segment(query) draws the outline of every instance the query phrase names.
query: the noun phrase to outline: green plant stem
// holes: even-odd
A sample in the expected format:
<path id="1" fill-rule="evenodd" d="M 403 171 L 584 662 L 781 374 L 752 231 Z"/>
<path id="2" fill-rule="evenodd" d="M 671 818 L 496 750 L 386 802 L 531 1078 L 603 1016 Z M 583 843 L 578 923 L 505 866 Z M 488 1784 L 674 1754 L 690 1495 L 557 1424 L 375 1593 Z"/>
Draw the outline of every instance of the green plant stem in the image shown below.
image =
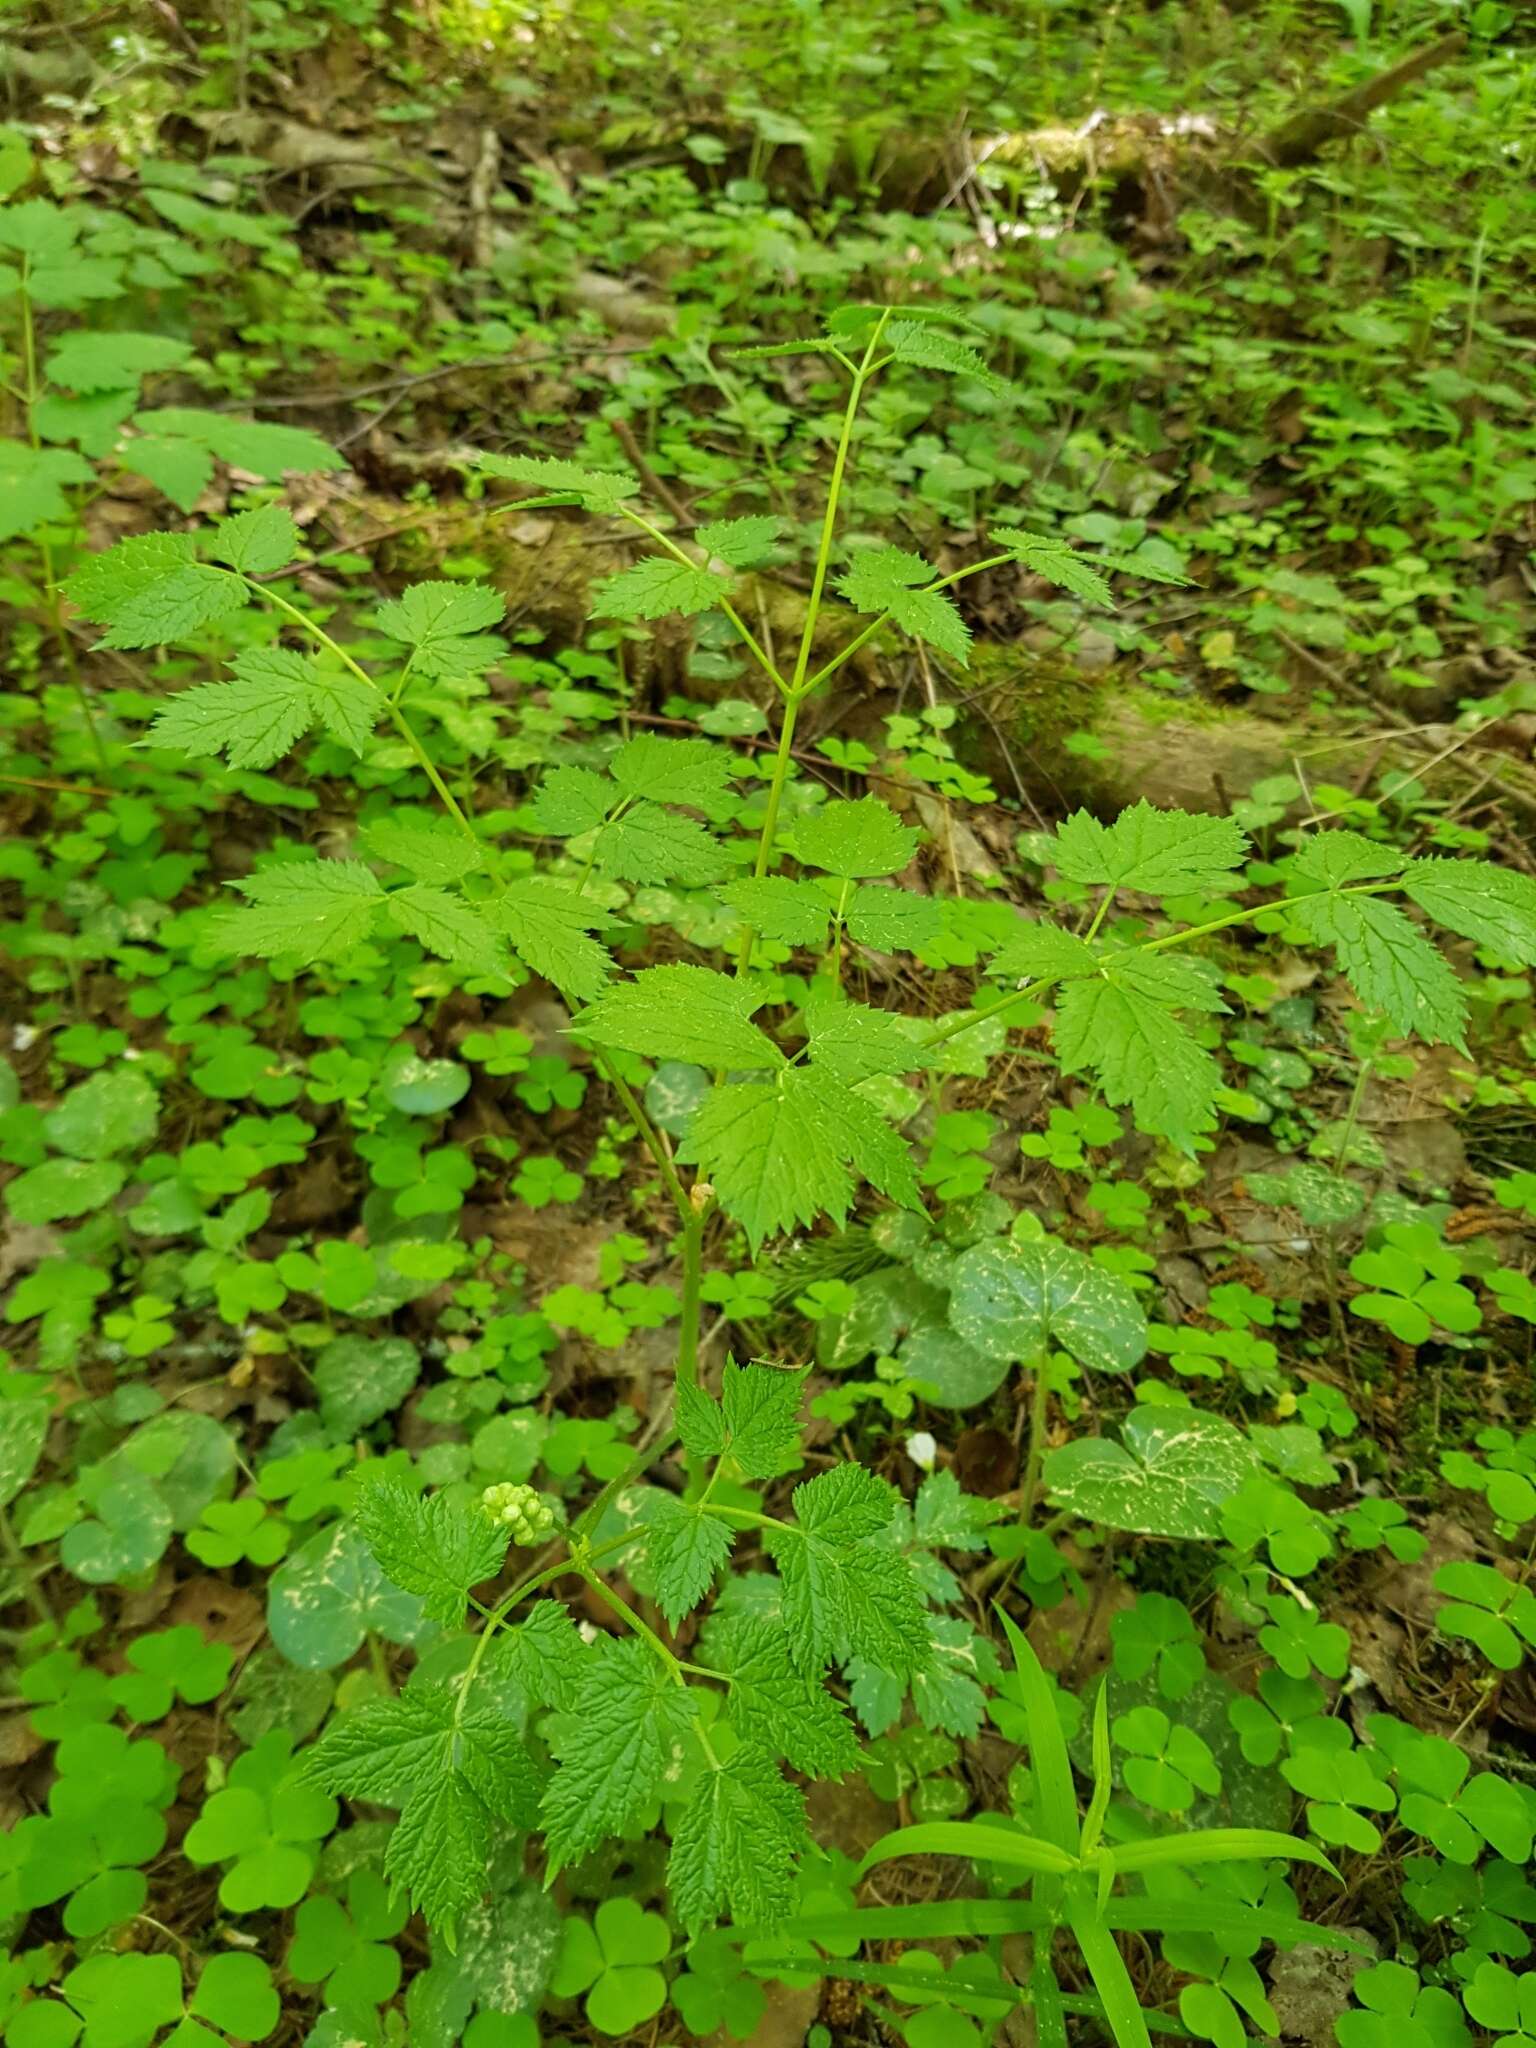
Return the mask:
<path id="1" fill-rule="evenodd" d="M 562 1558 L 525 1576 L 486 1614 L 484 1626 L 477 1637 L 460 1686 L 455 1712 L 455 1726 L 461 1721 L 465 1703 L 496 1630 L 506 1624 L 507 1617 L 521 1601 L 544 1585 L 579 1568 L 568 1551 Z M 600 1546 L 585 1550 L 585 1562 L 590 1564 L 638 1539 L 643 1532 L 636 1527 Z"/>
<path id="2" fill-rule="evenodd" d="M 686 1682 L 683 1664 L 629 1603 L 595 1573 L 578 1564 L 575 1568 L 586 1583 L 625 1623 L 632 1633 L 645 1643 L 665 1666 L 669 1675 L 677 1685 L 683 1686 Z"/>
<path id="3" fill-rule="evenodd" d="M 805 683 L 835 536 L 841 491 L 850 454 L 854 426 L 864 386 L 874 373 L 875 351 L 890 313 L 882 312 L 852 382 L 844 413 L 830 480 L 806 616 L 789 689 L 792 696 L 801 693 Z"/>
<path id="4" fill-rule="evenodd" d="M 1043 1464 L 1050 1392 L 1046 1355 L 1043 1351 L 1035 1360 L 1031 1390 L 1026 1460 L 1020 1495 L 1020 1522 L 1027 1527 L 1030 1523 L 1038 1498 Z"/>
<path id="5" fill-rule="evenodd" d="M 102 769 L 110 775 L 112 766 L 76 662 L 74 646 L 63 618 L 51 543 L 44 537 L 38 541 L 42 564 L 48 623 L 65 668 L 68 682 L 79 704 L 94 752 Z M 40 449 L 41 441 L 35 415 L 43 385 L 38 372 L 34 312 L 28 284 L 30 258 L 24 253 L 21 259 L 20 302 L 24 389 L 19 395 L 22 403 L 28 444 L 34 452 Z"/>
<path id="6" fill-rule="evenodd" d="M 778 669 L 729 600 L 722 597 L 719 601 L 720 609 L 749 650 L 758 664 L 782 693 L 788 687 Z M 626 507 L 620 507 L 620 515 L 676 559 L 692 569 L 700 565 L 663 531 L 642 515 Z"/>
<path id="7" fill-rule="evenodd" d="M 696 1389 L 699 1382 L 699 1349 L 703 1235 L 708 1209 L 707 1201 L 702 1204 L 690 1203 L 683 1227 L 683 1291 L 675 1378 L 678 1388 Z"/>
<path id="8" fill-rule="evenodd" d="M 36 1571 L 15 1537 L 7 1509 L 0 1507 L 0 1551 L 15 1571 L 23 1597 L 41 1623 L 54 1630 L 57 1626 L 57 1618 L 38 1581 Z"/>

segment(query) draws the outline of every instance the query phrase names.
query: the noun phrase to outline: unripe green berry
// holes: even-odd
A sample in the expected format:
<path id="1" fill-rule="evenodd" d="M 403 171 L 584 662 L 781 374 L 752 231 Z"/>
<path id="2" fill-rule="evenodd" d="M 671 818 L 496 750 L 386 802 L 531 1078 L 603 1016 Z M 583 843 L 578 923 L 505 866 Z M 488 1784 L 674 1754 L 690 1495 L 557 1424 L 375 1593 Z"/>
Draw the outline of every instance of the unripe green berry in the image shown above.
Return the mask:
<path id="1" fill-rule="evenodd" d="M 531 1547 L 546 1540 L 560 1524 L 555 1506 L 527 1484 L 502 1482 L 486 1487 L 481 1496 L 482 1509 L 496 1522 L 508 1528 L 515 1543 L 524 1547 Z"/>

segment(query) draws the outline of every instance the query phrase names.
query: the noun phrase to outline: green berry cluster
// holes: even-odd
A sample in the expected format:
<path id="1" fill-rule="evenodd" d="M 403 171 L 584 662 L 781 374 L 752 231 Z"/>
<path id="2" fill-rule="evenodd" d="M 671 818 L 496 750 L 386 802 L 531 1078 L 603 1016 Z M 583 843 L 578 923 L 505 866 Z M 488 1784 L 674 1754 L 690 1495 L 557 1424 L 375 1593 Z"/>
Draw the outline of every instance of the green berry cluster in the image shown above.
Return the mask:
<path id="1" fill-rule="evenodd" d="M 509 1527 L 515 1544 L 530 1547 L 546 1540 L 560 1526 L 556 1507 L 528 1484 L 502 1482 L 486 1487 L 481 1495 L 481 1507 L 495 1522 Z"/>

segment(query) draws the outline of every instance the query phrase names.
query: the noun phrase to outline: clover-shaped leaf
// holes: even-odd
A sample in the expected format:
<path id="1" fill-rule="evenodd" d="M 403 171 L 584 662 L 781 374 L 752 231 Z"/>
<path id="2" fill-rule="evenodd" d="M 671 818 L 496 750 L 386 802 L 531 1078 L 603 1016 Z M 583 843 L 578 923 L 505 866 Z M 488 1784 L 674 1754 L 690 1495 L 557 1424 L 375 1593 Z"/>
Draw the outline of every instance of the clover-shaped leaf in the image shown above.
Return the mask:
<path id="1" fill-rule="evenodd" d="M 1134 1682 L 1154 1672 L 1159 1696 L 1172 1702 L 1186 1698 L 1206 1672 L 1206 1662 L 1191 1615 L 1185 1604 L 1160 1593 L 1142 1592 L 1132 1606 L 1113 1618 L 1111 1630 L 1115 1674 Z"/>
<path id="2" fill-rule="evenodd" d="M 1460 2048 L 1468 2040 L 1453 1993 L 1437 1987 L 1421 1987 L 1417 1972 L 1402 1963 L 1386 1962 L 1359 1971 L 1350 1988 L 1363 2009 L 1342 2013 L 1334 2024 L 1339 2048 Z"/>
<path id="3" fill-rule="evenodd" d="M 1192 1728 L 1173 1722 L 1157 1708 L 1142 1706 L 1116 1718 L 1110 1729 L 1114 1743 L 1123 1753 L 1121 1772 L 1126 1789 L 1145 1804 L 1167 1813 L 1177 1814 L 1189 1811 L 1199 1792 L 1213 1798 L 1221 1791 L 1221 1776 L 1209 1747 Z"/>
<path id="4" fill-rule="evenodd" d="M 991 1358 L 1037 1362 L 1055 1343 L 1089 1368 L 1118 1372 L 1130 1371 L 1146 1352 L 1146 1318 L 1127 1280 L 1052 1238 L 1030 1241 L 982 1242 L 962 1254 L 952 1269 L 949 1316 L 952 1329 L 965 1342 Z"/>
<path id="5" fill-rule="evenodd" d="M 348 1879 L 345 1904 L 326 1895 L 305 1899 L 295 1917 L 295 1935 L 287 1960 L 288 1973 L 300 1984 L 324 1983 L 326 2000 L 331 2006 L 378 2005 L 392 1997 L 400 1982 L 401 1964 L 397 1951 L 389 1945 L 405 1924 L 410 1909 L 404 1894 L 392 1899 L 390 1888 L 372 1870 L 358 1869 Z"/>
<path id="6" fill-rule="evenodd" d="M 1044 1482 L 1054 1502 L 1081 1516 L 1118 1529 L 1190 1540 L 1211 1539 L 1221 1533 L 1220 1506 L 1239 1489 L 1258 1461 L 1249 1443 L 1233 1425 L 1216 1416 L 1192 1410 L 1148 1406 L 1132 1410 L 1124 1422 L 1121 1444 L 1107 1438 L 1082 1438 L 1050 1452 L 1044 1463 Z"/>
<path id="7" fill-rule="evenodd" d="M 1511 1671 L 1519 1667 L 1527 1646 L 1536 1646 L 1536 1596 L 1529 1587 L 1512 1581 L 1494 1568 L 1469 1560 L 1456 1560 L 1438 1569 L 1432 1582 L 1435 1590 L 1448 1597 L 1435 1614 L 1436 1625 L 1442 1634 L 1472 1642 L 1496 1670 Z"/>
<path id="8" fill-rule="evenodd" d="M 132 1720 L 142 1723 L 163 1719 L 178 1696 L 187 1704 L 204 1704 L 216 1697 L 227 1683 L 235 1656 L 227 1644 L 207 1642 L 197 1628 L 187 1625 L 136 1638 L 127 1649 L 126 1658 L 131 1670 L 111 1680 L 112 1697 Z"/>
<path id="9" fill-rule="evenodd" d="M 585 2012 L 590 2023 L 600 2032 L 616 2036 L 629 2033 L 661 2009 L 667 1997 L 667 1981 L 657 1965 L 667 1956 L 672 1938 L 665 1919 L 645 1911 L 630 1897 L 613 1897 L 601 1903 L 591 1923 L 576 1917 L 564 1922 L 561 1951 L 550 1987 L 556 1996 L 573 1997 L 585 1991 Z"/>
<path id="10" fill-rule="evenodd" d="M 297 1903 L 307 1889 L 316 1861 L 315 1845 L 336 1825 L 336 1801 L 302 1780 L 291 1762 L 291 1741 L 285 1731 L 273 1731 L 233 1764 L 226 1787 L 211 1794 L 183 1842 L 185 1856 L 196 1864 L 228 1863 L 218 1891 L 221 1903 L 230 1911 L 247 1912 L 264 1906 L 283 1907 Z"/>
<path id="11" fill-rule="evenodd" d="M 247 1559 L 262 1569 L 275 1565 L 288 1548 L 292 1532 L 285 1520 L 269 1514 L 262 1500 L 250 1495 L 234 1501 L 211 1501 L 203 1510 L 199 1524 L 184 1538 L 189 1553 L 214 1570 L 223 1569 Z"/>

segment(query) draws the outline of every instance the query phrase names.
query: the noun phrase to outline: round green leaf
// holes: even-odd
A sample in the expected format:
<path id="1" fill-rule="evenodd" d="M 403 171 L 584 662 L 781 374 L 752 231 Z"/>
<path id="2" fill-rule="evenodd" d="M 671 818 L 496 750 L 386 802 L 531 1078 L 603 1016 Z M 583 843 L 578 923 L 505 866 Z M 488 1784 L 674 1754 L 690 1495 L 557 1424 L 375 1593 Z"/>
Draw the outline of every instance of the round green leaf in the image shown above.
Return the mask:
<path id="1" fill-rule="evenodd" d="M 277 2027 L 281 2006 L 267 1964 L 251 1953 L 229 1953 L 213 1956 L 205 1966 L 190 2004 L 191 2012 L 212 2022 L 237 2042 L 257 2042 L 265 2039 Z"/>
<path id="2" fill-rule="evenodd" d="M 148 1076 L 130 1066 L 121 1065 L 98 1073 L 71 1089 L 43 1121 L 51 1148 L 82 1161 L 101 1161 L 138 1148 L 154 1136 L 158 1124 L 159 1096 Z"/>
<path id="3" fill-rule="evenodd" d="M 386 1065 L 383 1076 L 383 1091 L 391 1106 L 407 1114 L 427 1116 L 441 1113 L 457 1104 L 468 1091 L 470 1080 L 468 1068 L 446 1059 L 425 1060 L 407 1048 L 402 1048 Z"/>
<path id="4" fill-rule="evenodd" d="M 987 1356 L 940 1323 L 924 1323 L 914 1327 L 897 1354 L 904 1373 L 932 1389 L 924 1396 L 935 1406 L 959 1409 L 970 1408 L 989 1398 L 1003 1382 L 1009 1370 L 1009 1361 Z"/>
<path id="5" fill-rule="evenodd" d="M 1039 1359 L 1055 1343 L 1087 1367 L 1120 1373 L 1132 1369 L 1146 1352 L 1146 1318 L 1126 1279 L 1105 1271 L 1085 1255 L 1048 1237 L 1034 1242 L 982 1242 L 962 1254 L 953 1267 L 949 1325 L 962 1340 L 987 1357 L 1008 1361 Z"/>
<path id="6" fill-rule="evenodd" d="M 421 1361 L 415 1345 L 399 1337 L 369 1338 L 349 1333 L 327 1344 L 315 1360 L 314 1378 L 322 1420 L 333 1438 L 350 1438 L 395 1409 L 417 1383 Z"/>
<path id="7" fill-rule="evenodd" d="M 24 1397 L 0 1402 L 0 1509 L 10 1504 L 31 1476 L 40 1458 L 52 1410 L 50 1401 L 42 1397 Z"/>
<path id="8" fill-rule="evenodd" d="M 268 1588 L 268 1624 L 273 1642 L 287 1660 L 302 1669 L 323 1670 L 348 1662 L 370 1632 L 400 1644 L 414 1644 L 433 1634 L 436 1626 L 425 1619 L 420 1599 L 388 1584 L 364 1539 L 348 1524 L 320 1530 L 273 1574 Z"/>
<path id="9" fill-rule="evenodd" d="M 123 1187 L 126 1176 L 120 1167 L 108 1161 L 91 1162 L 54 1158 L 23 1173 L 6 1188 L 5 1201 L 10 1214 L 21 1224 L 45 1224 L 79 1216 L 105 1207 Z"/>
<path id="10" fill-rule="evenodd" d="M 1259 1463 L 1243 1433 L 1221 1418 L 1193 1410 L 1145 1407 L 1133 1410 L 1124 1423 L 1122 1444 L 1106 1438 L 1082 1438 L 1048 1454 L 1043 1471 L 1053 1502 L 1087 1519 L 1116 1529 L 1190 1540 L 1212 1540 L 1221 1534 L 1219 1505 L 1237 1492 Z"/>

